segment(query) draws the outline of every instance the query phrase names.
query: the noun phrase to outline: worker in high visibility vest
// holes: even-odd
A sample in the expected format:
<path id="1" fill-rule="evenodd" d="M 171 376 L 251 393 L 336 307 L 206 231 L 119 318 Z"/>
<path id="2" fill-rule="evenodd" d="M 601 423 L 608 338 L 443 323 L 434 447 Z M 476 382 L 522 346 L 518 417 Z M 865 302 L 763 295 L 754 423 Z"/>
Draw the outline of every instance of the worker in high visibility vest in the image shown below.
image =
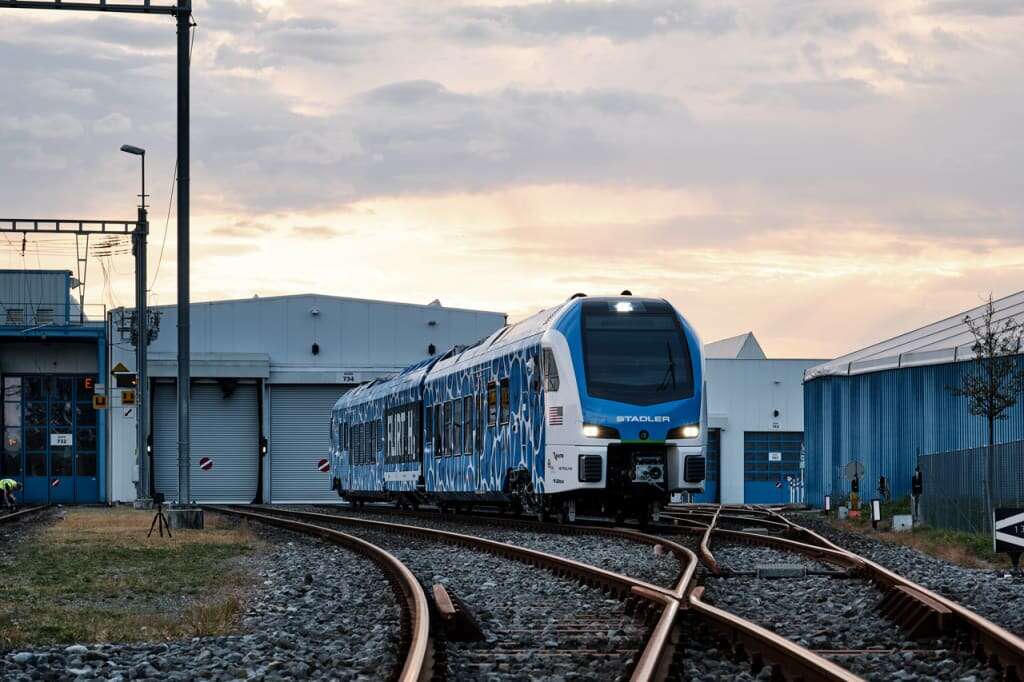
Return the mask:
<path id="1" fill-rule="evenodd" d="M 13 507 L 17 501 L 14 496 L 14 492 L 19 490 L 23 487 L 21 483 L 13 479 L 6 478 L 4 479 L 0 479 L 0 494 L 2 494 L 3 504 L 4 507 Z"/>

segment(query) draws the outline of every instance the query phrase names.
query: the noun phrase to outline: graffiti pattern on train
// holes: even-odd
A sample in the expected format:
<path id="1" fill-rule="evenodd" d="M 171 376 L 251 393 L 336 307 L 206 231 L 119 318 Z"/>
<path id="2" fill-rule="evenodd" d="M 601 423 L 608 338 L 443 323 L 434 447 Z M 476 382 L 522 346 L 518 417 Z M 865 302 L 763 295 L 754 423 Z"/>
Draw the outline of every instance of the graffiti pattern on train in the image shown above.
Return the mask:
<path id="1" fill-rule="evenodd" d="M 424 462 L 424 472 L 427 490 L 431 492 L 486 492 L 500 494 L 504 490 L 507 472 L 522 469 L 529 471 L 535 492 L 543 492 L 543 454 L 544 448 L 543 391 L 528 390 L 529 382 L 539 382 L 539 345 L 535 337 L 501 355 L 475 363 L 470 361 L 454 363 L 457 369 L 424 384 L 424 412 L 433 427 L 433 416 L 439 412 L 434 408 L 460 399 L 464 407 L 468 396 L 473 418 L 467 420 L 463 412 L 463 423 L 471 426 L 462 430 L 461 445 L 451 449 L 459 452 L 438 456 L 435 452 L 436 437 L 428 440 Z M 501 380 L 507 380 L 509 404 L 491 425 L 487 386 L 493 383 L 497 403 L 501 405 Z M 479 453 L 477 431 L 483 427 L 483 453 Z"/>

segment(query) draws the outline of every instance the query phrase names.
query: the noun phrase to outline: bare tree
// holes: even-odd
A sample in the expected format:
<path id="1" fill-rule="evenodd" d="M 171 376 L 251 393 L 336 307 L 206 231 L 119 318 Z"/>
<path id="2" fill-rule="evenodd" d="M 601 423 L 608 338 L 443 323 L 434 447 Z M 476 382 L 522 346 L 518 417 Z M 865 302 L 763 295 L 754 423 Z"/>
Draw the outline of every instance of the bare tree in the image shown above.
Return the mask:
<path id="1" fill-rule="evenodd" d="M 967 397 L 970 415 L 986 417 L 988 425 L 988 437 L 986 461 L 985 505 L 990 518 L 995 499 L 994 472 L 994 456 L 993 452 L 995 421 L 1007 419 L 1007 411 L 1017 403 L 1024 386 L 1024 371 L 1019 370 L 1016 357 L 1021 351 L 1024 335 L 1021 325 L 1011 317 L 997 321 L 991 293 L 985 307 L 973 320 L 968 314 L 964 319 L 974 338 L 972 348 L 975 358 L 972 364 L 970 373 L 963 377 L 960 387 L 948 387 L 952 395 Z"/>

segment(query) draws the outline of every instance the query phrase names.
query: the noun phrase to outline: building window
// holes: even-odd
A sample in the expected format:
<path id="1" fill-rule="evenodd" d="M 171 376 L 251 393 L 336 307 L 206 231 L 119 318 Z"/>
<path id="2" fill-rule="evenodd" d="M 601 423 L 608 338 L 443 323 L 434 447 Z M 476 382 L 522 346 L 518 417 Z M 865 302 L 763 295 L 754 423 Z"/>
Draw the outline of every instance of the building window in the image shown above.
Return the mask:
<path id="1" fill-rule="evenodd" d="M 510 404 L 509 381 L 508 377 L 500 380 L 499 416 L 501 424 L 508 424 L 510 419 Z"/>
<path id="2" fill-rule="evenodd" d="M 798 477 L 800 472 L 799 466 L 800 454 L 804 433 L 800 432 L 766 431 L 768 432 L 744 432 L 744 479 L 748 481 L 767 481 L 784 482 L 787 475 Z"/>

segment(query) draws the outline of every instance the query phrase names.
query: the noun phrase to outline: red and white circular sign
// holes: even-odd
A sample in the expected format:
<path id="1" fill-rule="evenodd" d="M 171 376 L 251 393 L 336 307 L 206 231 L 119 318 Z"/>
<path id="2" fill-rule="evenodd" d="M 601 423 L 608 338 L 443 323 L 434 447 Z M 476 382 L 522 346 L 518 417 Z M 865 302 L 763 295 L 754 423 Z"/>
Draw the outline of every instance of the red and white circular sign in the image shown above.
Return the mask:
<path id="1" fill-rule="evenodd" d="M 318 471 L 323 472 L 328 472 L 330 468 L 330 464 L 328 459 L 324 458 L 319 460 L 317 467 Z"/>
<path id="2" fill-rule="evenodd" d="M 51 481 L 51 487 L 55 488 L 60 486 L 60 479 L 56 478 Z"/>
<path id="3" fill-rule="evenodd" d="M 199 461 L 199 465 L 200 469 L 204 471 L 208 471 L 212 469 L 214 463 L 211 457 L 202 457 Z"/>

